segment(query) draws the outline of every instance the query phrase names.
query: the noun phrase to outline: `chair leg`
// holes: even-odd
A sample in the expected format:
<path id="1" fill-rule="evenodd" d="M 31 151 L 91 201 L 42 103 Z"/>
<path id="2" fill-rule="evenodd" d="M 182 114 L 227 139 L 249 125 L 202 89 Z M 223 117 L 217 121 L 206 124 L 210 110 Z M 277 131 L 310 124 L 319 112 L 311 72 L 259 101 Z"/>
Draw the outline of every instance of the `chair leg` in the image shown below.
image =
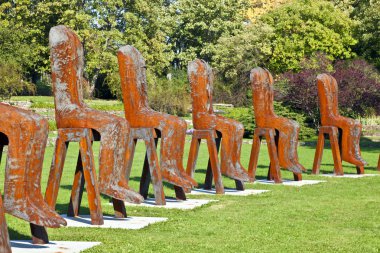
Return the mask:
<path id="1" fill-rule="evenodd" d="M 124 201 L 118 199 L 112 198 L 112 202 L 114 210 L 114 214 L 116 218 L 127 218 L 127 214 L 125 205 Z"/>
<path id="2" fill-rule="evenodd" d="M 50 170 L 48 182 L 47 187 L 45 194 L 45 200 L 49 206 L 55 209 L 56 202 L 60 184 L 63 168 L 68 146 L 68 143 L 65 143 L 64 138 L 58 134 L 57 140 L 56 141 L 54 154 Z"/>
<path id="3" fill-rule="evenodd" d="M 104 224 L 101 205 L 100 194 L 94 163 L 94 157 L 91 148 L 91 141 L 88 134 L 81 138 L 79 143 L 84 175 L 86 182 L 86 190 L 87 190 L 89 206 L 91 218 L 91 223 L 94 225 L 100 225 Z"/>
<path id="4" fill-rule="evenodd" d="M 201 140 L 197 138 L 193 135 L 192 138 L 190 147 L 188 160 L 187 163 L 186 172 L 189 176 L 193 177 L 197 160 L 200 144 Z M 187 193 L 190 193 L 191 191 L 190 187 L 189 189 L 185 189 L 186 194 Z"/>
<path id="5" fill-rule="evenodd" d="M 379 156 L 377 168 L 378 171 L 380 171 L 380 154 Z"/>
<path id="6" fill-rule="evenodd" d="M 33 224 L 34 223 L 30 223 L 30 228 L 32 236 L 32 243 L 35 244 L 48 244 L 49 242 L 48 235 L 46 230 L 45 227 Z M 2 252 L 1 250 L 0 252 Z"/>
<path id="7" fill-rule="evenodd" d="M 212 188 L 212 182 L 213 176 L 211 163 L 209 157 L 208 164 L 205 179 L 204 185 L 204 189 L 209 190 L 213 189 Z M 219 153 L 220 148 L 221 138 L 219 137 L 215 139 L 217 153 Z"/>
<path id="8" fill-rule="evenodd" d="M 0 145 L 0 165 L 1 163 L 3 150 L 4 145 Z"/>
<path id="9" fill-rule="evenodd" d="M 202 141 L 194 136 L 193 135 L 191 142 L 191 143 L 188 160 L 187 165 L 186 172 L 189 176 L 193 177 L 197 160 L 200 145 L 200 141 Z"/>
<path id="10" fill-rule="evenodd" d="M 356 166 L 357 174 L 364 174 L 365 173 L 364 170 L 364 166 Z M 360 154 L 361 157 L 361 150 L 359 150 Z"/>
<path id="11" fill-rule="evenodd" d="M 156 151 L 156 144 L 158 140 L 158 138 L 153 139 L 153 136 L 151 136 L 145 140 L 146 148 L 147 151 L 146 154 L 148 165 L 147 163 L 146 167 L 144 162 L 144 168 L 148 167 L 148 171 L 149 170 L 147 174 L 150 174 L 151 179 L 153 186 L 155 198 L 155 201 L 156 205 L 165 205 L 166 203 L 163 187 L 162 179 L 161 174 L 161 170 L 160 170 L 158 157 Z"/>
<path id="12" fill-rule="evenodd" d="M 270 177 L 274 179 L 275 183 L 282 183 L 280 170 L 277 150 L 275 140 L 275 134 L 273 130 L 269 130 L 269 133 L 265 135 L 268 148 L 268 152 L 270 157 Z"/>
<path id="13" fill-rule="evenodd" d="M 146 145 L 146 151 L 143 168 L 141 177 L 140 182 L 140 188 L 139 193 L 145 198 L 143 199 L 147 199 L 148 195 L 151 178 L 149 162 L 148 153 L 148 145 Z M 159 139 L 155 139 L 154 142 L 156 147 L 158 140 Z M 135 144 L 136 146 L 136 141 Z"/>
<path id="14" fill-rule="evenodd" d="M 341 175 L 345 174 L 343 173 L 342 162 L 339 147 L 338 136 L 338 132 L 336 128 L 332 128 L 331 132 L 329 134 L 330 142 L 333 156 L 334 162 L 334 173 L 337 175 Z"/>
<path id="15" fill-rule="evenodd" d="M 319 174 L 320 172 L 320 166 L 323 154 L 324 145 L 325 141 L 324 132 L 320 130 L 318 137 L 317 145 L 315 153 L 313 166 L 312 173 L 313 174 Z"/>
<path id="16" fill-rule="evenodd" d="M 2 200 L 1 193 L 0 195 L 0 252 L 9 253 L 11 253 L 11 250 L 9 238 L 7 226 L 5 218 Z"/>
<path id="17" fill-rule="evenodd" d="M 251 151 L 249 164 L 248 169 L 248 174 L 254 181 L 255 179 L 255 178 L 258 162 L 259 153 L 261 144 L 261 140 L 260 136 L 256 133 L 255 132 L 253 139 L 253 141 Z"/>
<path id="18" fill-rule="evenodd" d="M 216 146 L 215 138 L 211 135 L 207 137 L 207 143 L 209 154 L 211 165 L 212 170 L 215 184 L 216 193 L 219 194 L 224 194 L 224 187 L 222 182 L 222 178 L 219 161 L 218 158 L 218 154 Z"/>
<path id="19" fill-rule="evenodd" d="M 82 198 L 84 185 L 85 182 L 83 174 L 83 169 L 81 155 L 79 151 L 76 169 L 74 177 L 74 181 L 73 183 L 71 195 L 68 209 L 67 216 L 72 217 L 78 216 Z"/>

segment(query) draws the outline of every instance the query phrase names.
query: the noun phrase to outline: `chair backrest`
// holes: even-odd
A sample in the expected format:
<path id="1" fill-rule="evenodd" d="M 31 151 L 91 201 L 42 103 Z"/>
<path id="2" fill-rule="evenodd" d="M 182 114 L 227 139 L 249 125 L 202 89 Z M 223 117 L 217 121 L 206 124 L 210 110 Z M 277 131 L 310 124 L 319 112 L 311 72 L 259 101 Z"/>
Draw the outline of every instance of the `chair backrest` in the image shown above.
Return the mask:
<path id="1" fill-rule="evenodd" d="M 83 77 L 84 59 L 83 52 L 83 47 L 78 36 L 68 28 L 62 25 L 51 27 L 49 35 L 49 40 L 51 63 L 53 88 L 56 112 L 56 118 L 58 113 L 59 114 L 72 111 L 84 105 L 83 101 L 82 86 L 84 80 Z"/>
<path id="2" fill-rule="evenodd" d="M 196 59 L 188 64 L 188 76 L 191 87 L 192 107 L 193 121 L 196 121 L 197 117 L 195 117 L 197 113 L 207 112 L 210 114 L 214 114 L 212 102 L 213 85 L 213 81 L 214 77 L 211 67 L 204 61 L 199 59 Z"/>
<path id="3" fill-rule="evenodd" d="M 149 108 L 147 89 L 146 74 L 146 68 L 145 61 L 141 53 L 133 46 L 128 45 L 120 48 L 118 52 L 119 71 L 121 79 L 121 86 L 126 117 L 128 121 L 133 120 L 133 115 L 137 112 L 144 108 Z"/>
<path id="4" fill-rule="evenodd" d="M 273 77 L 267 69 L 257 67 L 252 69 L 250 73 L 250 77 L 252 93 L 253 104 L 254 110 L 255 120 L 259 127 L 262 121 L 268 115 L 275 115 L 273 106 L 274 96 Z"/>
<path id="5" fill-rule="evenodd" d="M 324 125 L 327 119 L 339 115 L 338 106 L 338 87 L 335 78 L 328 74 L 321 74 L 317 76 L 317 85 L 318 91 L 319 103 L 321 118 L 322 125 Z"/>

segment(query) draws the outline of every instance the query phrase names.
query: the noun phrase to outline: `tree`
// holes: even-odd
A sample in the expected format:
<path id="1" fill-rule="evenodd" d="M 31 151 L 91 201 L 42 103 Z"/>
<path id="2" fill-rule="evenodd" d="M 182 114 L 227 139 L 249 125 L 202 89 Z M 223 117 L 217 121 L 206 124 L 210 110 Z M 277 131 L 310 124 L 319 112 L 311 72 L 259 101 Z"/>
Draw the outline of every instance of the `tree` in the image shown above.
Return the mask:
<path id="1" fill-rule="evenodd" d="M 256 66 L 265 66 L 265 63 L 268 62 L 272 53 L 272 42 L 274 39 L 274 29 L 270 26 L 264 23 L 258 22 L 244 27 L 244 29 L 238 34 L 234 36 L 224 36 L 220 38 L 215 46 L 212 61 L 212 65 L 218 73 L 219 77 L 223 83 L 223 90 L 230 94 L 229 95 L 223 94 L 221 87 L 216 86 L 216 99 L 223 100 L 225 102 L 232 103 L 236 105 L 246 105 L 251 103 L 247 97 L 247 90 L 250 90 L 249 79 L 249 73 L 252 68 Z"/>
<path id="2" fill-rule="evenodd" d="M 11 24 L 11 29 L 15 31 L 23 31 L 23 42 L 32 48 L 30 57 L 32 64 L 28 71 L 31 76 L 37 75 L 41 72 L 50 71 L 48 40 L 48 34 L 51 27 L 60 24 L 66 25 L 74 30 L 80 37 L 84 45 L 86 62 L 85 71 L 85 76 L 89 79 L 92 90 L 100 80 L 115 80 L 107 77 L 118 71 L 116 53 L 119 47 L 126 44 L 132 44 L 140 50 L 146 59 L 149 70 L 156 74 L 161 74 L 170 66 L 171 56 L 170 49 L 166 43 L 165 24 L 163 14 L 163 0 L 150 1 L 146 0 L 137 1 L 129 0 L 113 0 L 103 1 L 87 0 L 38 1 L 30 0 L 17 0 L 0 4 L 0 24 Z M 120 83 L 109 83 L 115 86 L 114 90 L 120 87 Z"/>
<path id="3" fill-rule="evenodd" d="M 373 63 L 380 69 L 380 0 L 365 0 L 359 2 L 352 14 L 353 18 L 357 20 L 359 24 L 356 26 L 355 35 L 359 42 L 355 48 L 358 54 L 363 56 L 369 61 Z"/>
<path id="4" fill-rule="evenodd" d="M 324 1 L 320 1 L 300 0 L 284 5 L 262 16 L 261 20 L 274 28 L 275 37 L 273 43 L 272 55 L 268 65 L 271 71 L 281 73 L 289 70 L 300 71 L 300 62 L 303 58 L 311 56 L 317 52 L 322 52 L 327 55 L 330 59 L 346 59 L 356 55 L 352 52 L 351 48 L 356 42 L 352 35 L 353 21 L 349 18 L 348 14 L 334 7 L 332 3 Z"/>
<path id="5" fill-rule="evenodd" d="M 211 60 L 214 51 L 213 47 L 221 36 L 231 36 L 238 33 L 243 28 L 243 23 L 246 19 L 246 12 L 249 5 L 247 0 L 211 0 L 207 1 L 201 0 L 176 0 L 168 7 L 172 18 L 172 32 L 170 33 L 168 42 L 172 47 L 172 49 L 175 54 L 174 63 L 175 67 L 181 68 L 186 67 L 188 62 L 198 57 L 207 61 Z"/>
<path id="6" fill-rule="evenodd" d="M 321 73 L 329 73 L 337 80 L 338 88 L 338 99 L 340 112 L 344 115 L 352 117 L 362 116 L 363 117 L 376 115 L 380 115 L 380 73 L 371 65 L 364 60 L 359 59 L 351 60 L 339 60 L 333 64 L 327 57 L 319 53 L 316 58 L 306 59 L 301 63 L 302 67 L 301 71 L 297 73 L 290 71 L 281 75 L 279 79 L 283 82 L 287 83 L 287 88 L 284 92 L 283 101 L 294 109 L 303 113 L 309 118 L 314 126 L 318 126 L 319 122 L 318 97 L 317 93 L 316 80 L 317 75 Z"/>

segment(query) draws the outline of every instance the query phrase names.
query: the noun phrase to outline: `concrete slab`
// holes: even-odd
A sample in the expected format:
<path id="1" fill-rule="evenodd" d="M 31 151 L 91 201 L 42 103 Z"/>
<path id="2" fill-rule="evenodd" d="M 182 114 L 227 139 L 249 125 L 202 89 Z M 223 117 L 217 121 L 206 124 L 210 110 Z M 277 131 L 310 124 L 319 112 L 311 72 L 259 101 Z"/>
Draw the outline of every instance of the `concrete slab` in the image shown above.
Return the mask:
<path id="1" fill-rule="evenodd" d="M 104 225 L 92 225 L 90 215 L 82 215 L 79 217 L 68 217 L 65 215 L 61 215 L 67 222 L 67 227 L 78 227 L 101 228 L 113 228 L 130 229 L 134 230 L 143 228 L 147 226 L 158 222 L 162 222 L 167 220 L 167 218 L 153 217 L 137 217 L 117 218 L 110 216 L 103 216 L 104 220 Z"/>
<path id="2" fill-rule="evenodd" d="M 188 199 L 184 201 L 174 199 L 166 198 L 166 205 L 156 205 L 155 203 L 155 199 L 153 198 L 149 198 L 140 204 L 136 204 L 125 202 L 126 207 L 127 206 L 131 206 L 152 207 L 159 208 L 174 209 L 189 210 L 202 206 L 211 202 L 218 201 L 216 200 L 196 199 Z"/>
<path id="3" fill-rule="evenodd" d="M 312 185 L 322 183 L 327 181 L 321 180 L 305 180 L 299 181 L 285 180 L 284 179 L 282 184 L 275 184 L 274 181 L 270 180 L 256 180 L 255 183 L 263 184 L 278 185 L 282 185 L 299 187 L 307 185 Z"/>
<path id="4" fill-rule="evenodd" d="M 84 250 L 91 248 L 102 243 L 99 242 L 89 242 L 67 241 L 52 241 L 48 244 L 40 245 L 34 245 L 31 241 L 27 240 L 11 240 L 11 245 L 12 253 L 59 253 L 78 253 Z"/>
<path id="5" fill-rule="evenodd" d="M 340 178 L 355 178 L 353 179 L 367 177 L 377 176 L 380 174 L 344 174 L 343 176 L 334 174 L 330 173 L 332 174 L 321 174 L 321 176 L 329 177 Z"/>
<path id="6" fill-rule="evenodd" d="M 225 187 L 225 195 L 234 196 L 241 196 L 256 195 L 264 193 L 270 191 L 268 190 L 261 190 L 247 189 L 243 191 L 239 191 L 235 189 L 226 189 Z M 200 189 L 193 189 L 190 194 L 198 195 L 202 194 L 215 195 L 216 193 L 215 189 L 210 190 Z"/>

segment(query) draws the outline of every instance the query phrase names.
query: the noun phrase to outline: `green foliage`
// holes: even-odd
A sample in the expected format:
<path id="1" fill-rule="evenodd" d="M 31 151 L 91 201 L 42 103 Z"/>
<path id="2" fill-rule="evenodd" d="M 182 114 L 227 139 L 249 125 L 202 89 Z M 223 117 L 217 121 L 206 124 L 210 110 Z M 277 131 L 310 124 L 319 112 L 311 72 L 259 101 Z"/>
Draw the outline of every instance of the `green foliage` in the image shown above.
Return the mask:
<path id="1" fill-rule="evenodd" d="M 57 129 L 56 121 L 50 120 L 48 121 L 49 127 L 49 131 L 56 131 Z"/>
<path id="2" fill-rule="evenodd" d="M 0 99 L 8 99 L 12 96 L 25 91 L 30 92 L 34 92 L 34 85 L 26 81 L 22 73 L 22 69 L 20 65 L 14 61 L 10 61 L 6 62 L 0 61 Z"/>
<path id="3" fill-rule="evenodd" d="M 0 33 L 2 41 L 7 41 L 0 44 L 1 49 L 12 45 L 13 38 L 2 34 L 2 26 L 7 27 L 19 37 L 23 43 L 19 51 L 26 52 L 28 70 L 30 74 L 36 74 L 50 70 L 48 39 L 48 34 L 51 27 L 60 24 L 64 24 L 73 29 L 81 37 L 85 50 L 86 65 L 85 74 L 89 81 L 92 93 L 95 83 L 101 74 L 111 74 L 118 71 L 116 52 L 119 47 L 128 44 L 132 44 L 140 50 L 144 56 L 150 69 L 156 74 L 162 73 L 170 65 L 171 54 L 166 42 L 166 37 L 163 12 L 163 1 L 158 0 L 152 1 L 144 0 L 140 1 L 120 0 L 96 1 L 92 0 L 86 1 L 69 0 L 55 1 L 51 0 L 45 1 L 18 0 L 10 2 L 0 3 Z M 30 46 L 28 51 L 24 49 L 25 45 Z M 22 55 L 16 52 L 11 54 Z"/>
<path id="4" fill-rule="evenodd" d="M 148 93 L 150 106 L 155 110 L 175 115 L 182 116 L 188 115 L 190 106 L 190 96 L 188 88 L 188 83 L 185 71 L 174 71 L 168 75 L 171 75 L 170 79 L 166 78 L 160 78 L 155 80 L 154 84 L 149 86 L 149 91 Z"/>
<path id="5" fill-rule="evenodd" d="M 375 64 L 378 69 L 380 69 L 380 9 L 380 0 L 367 0 L 363 1 L 359 1 L 356 8 L 353 13 L 353 18 L 357 20 L 359 24 L 356 26 L 355 35 L 359 42 L 355 48 L 357 52 L 371 62 Z"/>
<path id="6" fill-rule="evenodd" d="M 252 138 L 256 124 L 255 126 L 254 113 L 252 107 L 237 107 L 235 108 L 230 108 L 226 109 L 226 114 L 222 116 L 224 116 L 228 118 L 231 118 L 242 123 L 244 127 L 245 132 L 244 135 L 245 138 Z"/>
<path id="7" fill-rule="evenodd" d="M 221 36 L 230 36 L 236 34 L 242 29 L 245 16 L 249 4 L 247 0 L 211 0 L 207 1 L 201 0 L 176 0 L 169 7 L 169 12 L 172 18 L 172 31 L 169 37 L 169 42 L 172 46 L 172 50 L 176 54 L 175 59 L 175 63 L 177 67 L 186 68 L 188 62 L 198 57 L 208 61 L 210 61 L 214 52 L 214 45 Z"/>
<path id="8" fill-rule="evenodd" d="M 343 59 L 352 57 L 355 54 L 351 51 L 351 47 L 356 44 L 356 40 L 352 37 L 352 31 L 354 24 L 347 14 L 336 8 L 331 3 L 324 1 L 319 1 L 301 0 L 284 5 L 262 16 L 262 21 L 266 23 L 274 28 L 275 38 L 273 42 L 273 48 L 271 58 L 267 66 L 272 71 L 279 73 L 290 70 L 300 70 L 300 61 L 305 57 L 310 56 L 318 52 L 322 52 L 332 59 L 338 58 Z"/>
<path id="9" fill-rule="evenodd" d="M 219 39 L 214 49 L 214 52 L 212 65 L 218 73 L 223 85 L 216 85 L 215 88 L 217 94 L 216 98 L 223 97 L 223 102 L 233 103 L 235 105 L 246 105 L 252 103 L 247 100 L 247 90 L 250 90 L 249 77 L 249 73 L 252 68 L 256 66 L 262 66 L 264 63 L 269 61 L 273 46 L 272 42 L 274 39 L 274 29 L 270 26 L 264 23 L 258 22 L 245 27 L 242 32 L 234 36 L 224 36 Z"/>
<path id="10" fill-rule="evenodd" d="M 286 106 L 282 103 L 278 102 L 274 102 L 274 110 L 277 115 L 297 121 L 300 125 L 300 129 L 299 138 L 301 140 L 306 140 L 311 138 L 316 135 L 316 130 L 310 127 L 306 116 L 300 112 L 296 112 L 288 106 Z M 254 112 L 252 106 L 247 108 L 231 108 L 227 109 L 227 113 L 223 116 L 234 119 L 240 122 L 244 125 L 245 133 L 244 137 L 248 138 L 252 138 L 254 132 L 255 126 L 256 128 L 254 117 Z"/>

